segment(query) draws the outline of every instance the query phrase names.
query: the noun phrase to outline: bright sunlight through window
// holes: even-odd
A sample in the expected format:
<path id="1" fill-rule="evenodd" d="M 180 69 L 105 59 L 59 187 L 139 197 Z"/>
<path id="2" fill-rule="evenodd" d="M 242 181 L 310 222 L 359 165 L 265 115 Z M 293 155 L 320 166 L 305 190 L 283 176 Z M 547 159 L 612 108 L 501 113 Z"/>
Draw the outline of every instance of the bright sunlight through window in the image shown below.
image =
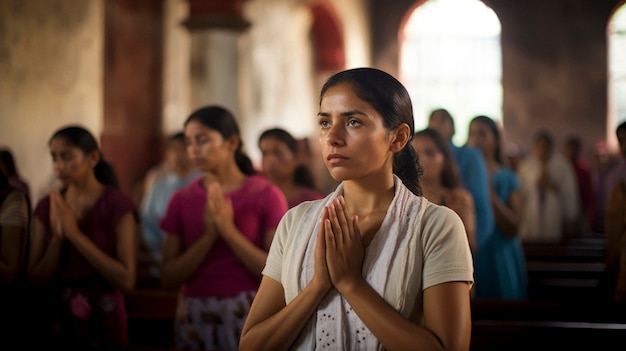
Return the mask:
<path id="1" fill-rule="evenodd" d="M 466 143 L 468 123 L 476 115 L 486 115 L 500 122 L 502 113 L 500 22 L 495 13 L 479 0 L 430 0 L 415 8 L 408 19 L 401 35 L 400 66 L 400 77 L 410 93 L 414 108 L 416 129 L 426 128 L 431 110 L 438 108 L 446 108 L 455 119 L 456 132 L 454 139 L 455 144 L 460 145 Z"/>
<path id="2" fill-rule="evenodd" d="M 616 126 L 621 122 L 626 120 L 626 5 L 622 5 L 613 15 L 608 27 L 609 53 L 609 79 L 608 120 L 607 133 L 610 140 L 616 139 L 614 133 Z"/>

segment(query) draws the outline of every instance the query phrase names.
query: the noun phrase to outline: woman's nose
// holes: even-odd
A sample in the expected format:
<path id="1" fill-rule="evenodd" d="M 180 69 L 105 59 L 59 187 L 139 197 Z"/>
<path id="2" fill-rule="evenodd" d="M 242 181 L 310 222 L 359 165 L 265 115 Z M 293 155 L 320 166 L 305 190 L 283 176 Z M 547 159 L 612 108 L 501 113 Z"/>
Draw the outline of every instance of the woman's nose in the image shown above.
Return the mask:
<path id="1" fill-rule="evenodd" d="M 53 163 L 53 169 L 55 172 L 59 172 L 63 167 L 63 163 L 59 160 L 55 160 L 51 163 Z"/>
<path id="2" fill-rule="evenodd" d="M 187 154 L 188 156 L 192 156 L 198 153 L 199 147 L 194 143 L 189 143 L 187 146 Z"/>
<path id="3" fill-rule="evenodd" d="M 344 141 L 345 131 L 342 125 L 338 123 L 333 123 L 333 124 L 328 130 L 326 137 L 327 143 L 330 145 L 339 145 L 343 143 Z"/>

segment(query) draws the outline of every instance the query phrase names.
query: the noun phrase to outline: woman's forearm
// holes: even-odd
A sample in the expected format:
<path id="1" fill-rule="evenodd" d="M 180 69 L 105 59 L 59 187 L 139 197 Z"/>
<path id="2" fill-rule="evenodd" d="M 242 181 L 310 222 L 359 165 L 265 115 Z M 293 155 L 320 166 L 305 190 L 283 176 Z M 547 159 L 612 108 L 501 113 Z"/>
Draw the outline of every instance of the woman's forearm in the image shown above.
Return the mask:
<path id="1" fill-rule="evenodd" d="M 295 341 L 308 322 L 322 300 L 328 291 L 323 288 L 310 283 L 296 298 L 277 312 L 264 320 L 253 321 L 254 317 L 245 324 L 251 323 L 251 326 L 245 326 L 240 340 L 240 351 L 250 350 L 257 351 L 271 351 L 288 350 Z M 266 308 L 262 302 L 256 306 L 253 304 L 248 318 L 255 315 L 257 311 Z"/>
<path id="2" fill-rule="evenodd" d="M 264 268 L 267 257 L 267 251 L 259 247 L 253 243 L 246 237 L 233 225 L 227 229 L 230 232 L 225 235 L 222 235 L 223 240 L 228 244 L 238 258 L 250 272 L 254 274 L 260 278 L 262 269 Z"/>
<path id="3" fill-rule="evenodd" d="M 116 252 L 115 256 L 111 255 L 103 250 L 88 237 L 80 232 L 74 233 L 68 233 L 67 238 L 72 244 L 91 265 L 110 283 L 114 286 L 124 291 L 129 291 L 133 289 L 136 281 L 136 259 L 135 254 L 137 225 L 132 215 L 130 212 L 122 216 L 116 227 Z"/>
<path id="4" fill-rule="evenodd" d="M 85 235 L 81 233 L 73 238 L 72 243 L 85 259 L 108 281 L 113 285 L 125 291 L 131 290 L 134 285 L 134 270 L 124 266 L 121 262 L 107 254 Z"/>
<path id="5" fill-rule="evenodd" d="M 164 288 L 169 289 L 178 288 L 192 277 L 205 260 L 207 255 L 213 247 L 217 239 L 216 236 L 204 234 L 194 243 L 181 254 L 173 259 L 169 259 L 164 256 L 160 268 L 161 283 Z"/>
<path id="6" fill-rule="evenodd" d="M 8 226 L 2 226 L 0 229 L 1 236 L 0 237 L 0 279 L 2 282 L 11 283 L 22 269 L 22 264 L 25 251 L 24 247 L 26 239 L 26 229 L 24 226 L 10 225 Z"/>
<path id="7" fill-rule="evenodd" d="M 47 242 L 43 248 L 43 253 L 38 258 L 36 255 L 32 255 L 29 260 L 27 271 L 28 280 L 34 285 L 39 287 L 47 284 L 54 275 L 57 270 L 59 260 L 63 245 L 64 239 L 56 237 L 54 237 Z"/>
<path id="8" fill-rule="evenodd" d="M 381 344 L 385 350 L 391 351 L 396 350 L 443 350 L 442 344 L 434 334 L 425 328 L 416 324 L 403 316 L 390 305 L 363 279 L 359 284 L 351 287 L 342 292 L 342 296 L 347 300 L 353 310 Z"/>

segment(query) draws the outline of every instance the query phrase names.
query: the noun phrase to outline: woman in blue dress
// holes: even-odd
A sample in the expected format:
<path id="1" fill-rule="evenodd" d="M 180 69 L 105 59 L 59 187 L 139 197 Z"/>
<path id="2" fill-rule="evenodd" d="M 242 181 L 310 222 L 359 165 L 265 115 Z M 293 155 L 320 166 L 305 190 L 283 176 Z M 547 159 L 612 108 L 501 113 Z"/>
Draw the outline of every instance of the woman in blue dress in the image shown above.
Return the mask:
<path id="1" fill-rule="evenodd" d="M 491 118 L 484 116 L 477 116 L 470 122 L 468 144 L 480 149 L 483 154 L 487 164 L 491 182 L 491 202 L 494 210 L 496 225 L 493 232 L 475 255 L 475 283 L 474 299 L 523 300 L 527 298 L 528 292 L 528 281 L 525 257 L 521 240 L 517 234 L 522 207 L 521 185 L 517 174 L 503 163 L 500 150 L 501 136 L 498 126 Z"/>

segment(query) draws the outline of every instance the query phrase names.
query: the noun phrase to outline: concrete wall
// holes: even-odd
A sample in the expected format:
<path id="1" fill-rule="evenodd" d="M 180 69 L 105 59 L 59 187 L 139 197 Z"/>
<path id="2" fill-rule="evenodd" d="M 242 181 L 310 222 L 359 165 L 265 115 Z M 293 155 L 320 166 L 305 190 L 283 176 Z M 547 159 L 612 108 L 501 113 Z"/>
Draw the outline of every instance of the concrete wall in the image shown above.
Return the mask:
<path id="1" fill-rule="evenodd" d="M 608 134 L 614 134 L 615 125 L 607 126 L 607 41 L 606 32 L 610 13 L 617 1 L 593 1 L 589 0 L 567 1 L 527 1 L 523 3 L 498 0 L 491 2 L 502 23 L 504 110 L 504 124 L 510 139 L 520 145 L 527 145 L 535 131 L 542 127 L 552 131 L 561 146 L 565 136 L 572 133 L 582 136 L 588 154 L 595 143 L 606 139 Z"/>
<path id="2" fill-rule="evenodd" d="M 51 134 L 63 124 L 79 123 L 85 126 L 97 137 L 101 134 L 103 113 L 102 83 L 103 47 L 103 2 L 98 0 L 2 0 L 0 4 L 0 144 L 8 146 L 13 150 L 18 169 L 30 183 L 34 202 L 52 185 L 53 173 L 47 143 Z"/>

